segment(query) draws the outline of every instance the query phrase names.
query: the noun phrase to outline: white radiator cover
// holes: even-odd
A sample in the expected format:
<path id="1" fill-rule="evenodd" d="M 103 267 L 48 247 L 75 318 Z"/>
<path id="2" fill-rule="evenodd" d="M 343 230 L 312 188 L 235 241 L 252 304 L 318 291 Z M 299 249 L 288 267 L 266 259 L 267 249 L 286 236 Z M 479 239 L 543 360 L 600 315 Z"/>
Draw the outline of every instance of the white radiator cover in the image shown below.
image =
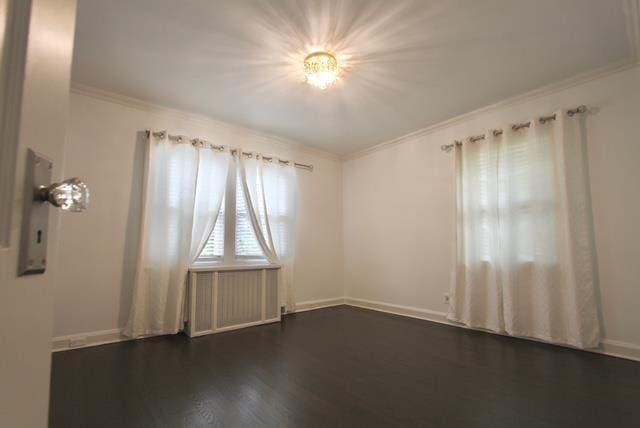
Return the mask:
<path id="1" fill-rule="evenodd" d="M 279 267 L 270 267 L 246 268 L 240 267 L 232 269 L 190 271 L 189 276 L 188 301 L 188 319 L 185 330 L 190 337 L 205 335 L 246 327 L 280 321 L 280 313 L 278 281 Z"/>

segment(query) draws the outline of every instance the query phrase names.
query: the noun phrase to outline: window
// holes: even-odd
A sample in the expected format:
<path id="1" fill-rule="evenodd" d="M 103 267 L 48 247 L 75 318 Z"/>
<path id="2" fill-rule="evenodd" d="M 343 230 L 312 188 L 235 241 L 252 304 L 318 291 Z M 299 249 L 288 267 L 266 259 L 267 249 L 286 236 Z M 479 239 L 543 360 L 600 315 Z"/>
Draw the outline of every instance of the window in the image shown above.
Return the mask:
<path id="1" fill-rule="evenodd" d="M 246 199 L 243 190 L 239 168 L 232 164 L 227 181 L 225 193 L 215 226 L 203 250 L 198 258 L 197 263 L 202 264 L 226 264 L 230 265 L 255 262 L 266 264 L 267 260 L 258 241 L 254 232 Z M 260 224 L 264 226 L 266 222 L 263 206 L 258 208 Z M 236 213 L 230 216 L 229 213 Z"/>
<path id="2" fill-rule="evenodd" d="M 240 175 L 236 173 L 236 204 L 235 239 L 235 255 L 237 259 L 254 259 L 265 260 L 264 254 L 256 237 L 251 221 L 246 199 L 242 188 L 242 184 Z"/>
<path id="3" fill-rule="evenodd" d="M 477 239 L 472 240 L 473 250 L 483 261 L 493 263 L 508 241 L 509 255 L 522 263 L 543 258 L 552 262 L 557 257 L 555 252 L 545 244 L 545 254 L 541 256 L 539 243 L 555 241 L 555 208 L 556 202 L 553 164 L 547 156 L 543 155 L 550 141 L 542 136 L 532 145 L 527 136 L 514 134 L 508 144 L 499 143 L 492 147 L 482 146 L 471 152 L 466 162 L 467 180 L 463 185 L 467 189 L 464 193 L 465 214 L 472 227 L 478 228 L 473 232 Z"/>
<path id="4" fill-rule="evenodd" d="M 467 205 L 469 208 L 466 212 L 470 217 L 474 219 L 479 228 L 479 235 L 480 239 L 474 241 L 478 248 L 475 250 L 480 254 L 482 261 L 491 261 L 494 248 L 496 244 L 494 237 L 494 224 L 497 220 L 496 209 L 497 211 L 497 202 L 492 197 L 495 193 L 496 182 L 492 166 L 496 163 L 497 152 L 485 151 L 477 154 L 470 160 L 468 168 L 473 172 L 476 187 L 476 191 L 468 195 Z"/>
<path id="5" fill-rule="evenodd" d="M 225 211 L 225 198 L 223 198 L 217 220 L 213 230 L 199 258 L 209 260 L 217 260 L 221 261 L 224 255 L 224 245 Z"/>

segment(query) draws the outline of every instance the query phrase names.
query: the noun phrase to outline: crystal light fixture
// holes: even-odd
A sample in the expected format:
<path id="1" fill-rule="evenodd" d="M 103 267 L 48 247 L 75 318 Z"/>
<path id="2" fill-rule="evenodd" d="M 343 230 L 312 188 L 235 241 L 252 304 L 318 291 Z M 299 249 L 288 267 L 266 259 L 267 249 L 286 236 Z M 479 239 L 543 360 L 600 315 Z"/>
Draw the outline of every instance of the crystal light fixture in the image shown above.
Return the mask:
<path id="1" fill-rule="evenodd" d="M 334 55 L 321 51 L 310 53 L 304 60 L 304 66 L 305 82 L 311 85 L 323 90 L 334 84 L 338 80 L 339 74 L 339 70 L 337 61 Z"/>

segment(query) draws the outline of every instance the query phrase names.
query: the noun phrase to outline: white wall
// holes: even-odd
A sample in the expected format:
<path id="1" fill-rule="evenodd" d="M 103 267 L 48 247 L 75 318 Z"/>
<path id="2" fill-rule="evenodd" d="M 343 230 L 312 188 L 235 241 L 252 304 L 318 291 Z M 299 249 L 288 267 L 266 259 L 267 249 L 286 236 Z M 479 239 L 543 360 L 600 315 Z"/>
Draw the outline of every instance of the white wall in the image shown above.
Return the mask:
<path id="1" fill-rule="evenodd" d="M 122 328 L 128 316 L 136 256 L 141 193 L 142 143 L 136 134 L 144 129 L 167 130 L 173 133 L 203 138 L 210 141 L 315 165 L 313 173 L 300 170 L 299 234 L 295 274 L 297 302 L 343 297 L 342 270 L 342 165 L 338 159 L 328 154 L 285 143 L 238 128 L 94 91 L 85 89 L 72 91 L 65 155 L 64 175 L 82 177 L 91 189 L 91 205 L 89 210 L 81 214 L 63 213 L 61 220 L 58 274 L 56 280 L 54 337 Z"/>
<path id="2" fill-rule="evenodd" d="M 640 299 L 640 232 L 640 200 L 637 189 L 640 179 L 640 127 L 638 109 L 640 102 L 640 68 L 636 67 L 559 89 L 479 111 L 446 124 L 353 156 L 342 163 L 329 155 L 255 136 L 248 131 L 109 96 L 77 92 L 72 94 L 66 155 L 65 175 L 84 177 L 92 189 L 92 207 L 82 215 L 62 215 L 59 273 L 56 284 L 54 337 L 122 327 L 127 318 L 136 250 L 141 179 L 139 165 L 142 154 L 135 132 L 148 128 L 164 129 L 315 164 L 315 172 L 300 175 L 300 236 L 296 273 L 297 302 L 339 298 L 346 294 L 354 303 L 366 301 L 407 307 L 402 311 L 441 316 L 446 310 L 442 295 L 448 290 L 452 260 L 451 253 L 454 184 L 451 154 L 441 152 L 440 145 L 508 123 L 520 122 L 561 108 L 585 104 L 598 110 L 588 118 L 588 148 L 604 332 L 608 343 L 640 351 L 640 313 L 636 307 Z"/>
<path id="3" fill-rule="evenodd" d="M 609 342 L 619 341 L 640 347 L 640 189 L 640 68 L 635 67 L 545 95 L 482 111 L 450 124 L 351 158 L 344 164 L 343 183 L 345 279 L 346 295 L 355 298 L 411 307 L 434 313 L 447 311 L 442 296 L 448 289 L 452 262 L 451 251 L 454 211 L 454 179 L 451 155 L 440 151 L 441 145 L 509 123 L 516 123 L 563 108 L 585 104 L 600 111 L 588 118 L 588 149 L 595 231 L 605 336 Z"/>

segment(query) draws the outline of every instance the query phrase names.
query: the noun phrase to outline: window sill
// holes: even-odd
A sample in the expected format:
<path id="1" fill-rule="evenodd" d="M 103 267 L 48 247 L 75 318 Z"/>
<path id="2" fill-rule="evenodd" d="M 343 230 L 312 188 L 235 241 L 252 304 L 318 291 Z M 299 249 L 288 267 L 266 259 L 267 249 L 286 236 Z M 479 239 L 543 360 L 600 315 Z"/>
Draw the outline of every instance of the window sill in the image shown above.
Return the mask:
<path id="1" fill-rule="evenodd" d="M 228 271 L 260 270 L 265 269 L 279 269 L 281 266 L 277 264 L 259 263 L 253 263 L 229 265 L 200 263 L 200 264 L 197 263 L 189 267 L 189 271 L 194 272 L 205 272 Z"/>

